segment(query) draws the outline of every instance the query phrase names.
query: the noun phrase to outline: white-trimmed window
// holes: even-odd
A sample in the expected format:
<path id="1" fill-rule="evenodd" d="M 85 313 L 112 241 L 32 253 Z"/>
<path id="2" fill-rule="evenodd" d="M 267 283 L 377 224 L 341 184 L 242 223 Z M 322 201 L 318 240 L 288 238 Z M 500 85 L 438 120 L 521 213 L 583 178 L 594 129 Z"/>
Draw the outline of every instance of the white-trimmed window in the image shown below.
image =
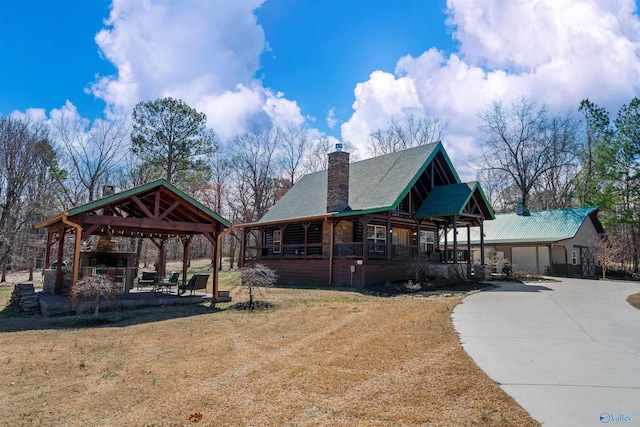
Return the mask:
<path id="1" fill-rule="evenodd" d="M 428 231 L 420 230 L 420 249 L 422 253 L 430 254 L 434 252 L 435 233 L 432 231 Z"/>
<path id="2" fill-rule="evenodd" d="M 578 265 L 578 256 L 577 251 L 573 250 L 571 252 L 571 264 L 574 265 Z"/>
<path id="3" fill-rule="evenodd" d="M 282 230 L 274 230 L 273 233 L 273 253 L 281 253 L 282 234 Z"/>
<path id="4" fill-rule="evenodd" d="M 367 240 L 371 243 L 386 243 L 386 227 L 381 225 L 367 225 Z"/>

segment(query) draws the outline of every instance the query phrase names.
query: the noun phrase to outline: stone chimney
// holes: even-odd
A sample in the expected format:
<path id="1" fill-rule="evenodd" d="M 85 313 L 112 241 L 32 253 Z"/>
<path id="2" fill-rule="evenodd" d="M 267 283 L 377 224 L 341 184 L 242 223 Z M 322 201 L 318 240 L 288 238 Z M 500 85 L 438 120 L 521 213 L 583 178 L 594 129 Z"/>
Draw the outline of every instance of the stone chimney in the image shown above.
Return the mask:
<path id="1" fill-rule="evenodd" d="M 341 212 L 348 208 L 349 196 L 349 160 L 350 154 L 342 150 L 342 144 L 338 143 L 334 152 L 328 154 L 327 203 L 327 212 Z"/>

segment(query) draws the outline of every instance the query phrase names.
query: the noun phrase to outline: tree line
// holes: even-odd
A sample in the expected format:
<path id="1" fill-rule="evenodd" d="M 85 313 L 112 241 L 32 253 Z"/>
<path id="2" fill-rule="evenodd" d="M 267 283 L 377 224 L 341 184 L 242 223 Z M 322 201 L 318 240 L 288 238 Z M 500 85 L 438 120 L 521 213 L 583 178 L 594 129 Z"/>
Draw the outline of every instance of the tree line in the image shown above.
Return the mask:
<path id="1" fill-rule="evenodd" d="M 333 148 L 330 139 L 317 138 L 303 125 L 254 124 L 227 144 L 221 145 L 213 131 L 206 127 L 206 116 L 180 100 L 165 98 L 137 104 L 129 121 L 124 118 L 90 121 L 63 113 L 46 124 L 15 116 L 0 117 L 0 280 L 4 282 L 7 269 L 39 268 L 44 250 L 44 236 L 33 225 L 61 211 L 101 198 L 106 184 L 125 189 L 163 177 L 234 223 L 256 222 L 303 174 L 326 169 L 326 155 Z M 496 212 L 511 211 L 518 202 L 530 209 L 546 209 L 593 205 L 601 207 L 600 216 L 611 237 L 626 242 L 619 261 L 625 268 L 637 272 L 640 237 L 640 101 L 636 98 L 622 108 L 612 122 L 607 111 L 588 100 L 581 101 L 576 112 L 553 116 L 546 106 L 522 97 L 510 104 L 496 102 L 479 112 L 478 151 L 472 155 L 468 166 L 475 170 Z M 391 118 L 384 127 L 371 133 L 366 145 L 371 155 L 384 154 L 443 139 L 448 124 L 432 117 L 405 115 Z M 240 239 L 232 233 L 226 238 L 224 250 L 233 266 Z M 191 249 L 207 253 L 208 244 L 196 245 Z M 142 242 L 130 243 L 144 257 Z M 347 151 L 354 147 L 345 141 Z"/>

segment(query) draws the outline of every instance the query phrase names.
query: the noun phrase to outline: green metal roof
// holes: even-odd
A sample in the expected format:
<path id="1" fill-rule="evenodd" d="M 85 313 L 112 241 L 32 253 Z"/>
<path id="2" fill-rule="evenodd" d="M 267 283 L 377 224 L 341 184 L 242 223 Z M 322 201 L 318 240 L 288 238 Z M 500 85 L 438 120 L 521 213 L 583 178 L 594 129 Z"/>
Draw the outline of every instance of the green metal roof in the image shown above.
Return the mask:
<path id="1" fill-rule="evenodd" d="M 597 230 L 603 230 L 596 216 L 599 207 L 584 207 L 550 210 L 532 211 L 527 215 L 519 215 L 515 213 L 497 214 L 495 220 L 484 223 L 485 244 L 531 243 L 535 242 L 550 243 L 573 238 L 587 217 L 591 215 Z M 472 227 L 471 232 L 471 244 L 480 244 L 479 227 Z M 467 243 L 466 233 L 458 233 L 458 244 Z"/>
<path id="2" fill-rule="evenodd" d="M 215 212 L 205 206 L 164 179 L 159 179 L 149 183 L 129 189 L 83 205 L 78 206 L 69 210 L 70 217 L 80 214 L 93 211 L 100 208 L 111 205 L 120 201 L 125 200 L 132 196 L 163 186 L 174 193 L 178 196 L 194 206 L 207 215 L 211 217 L 225 226 L 230 228 L 232 224 Z"/>
<path id="3" fill-rule="evenodd" d="M 486 206 L 486 211 L 481 213 L 488 219 L 494 219 L 495 216 L 479 183 L 475 182 L 454 184 L 443 186 L 438 186 L 433 188 L 416 213 L 416 218 L 431 218 L 451 216 L 462 214 L 474 194 L 475 194 L 480 205 Z M 483 203 L 480 203 L 481 199 Z"/>
<path id="4" fill-rule="evenodd" d="M 442 154 L 455 179 L 459 182 L 459 178 L 440 142 L 436 142 L 385 155 L 351 163 L 349 174 L 349 210 L 335 214 L 327 213 L 327 170 L 304 175 L 257 223 L 265 223 L 326 216 L 328 215 L 343 216 L 389 210 L 398 205 L 438 153 Z"/>

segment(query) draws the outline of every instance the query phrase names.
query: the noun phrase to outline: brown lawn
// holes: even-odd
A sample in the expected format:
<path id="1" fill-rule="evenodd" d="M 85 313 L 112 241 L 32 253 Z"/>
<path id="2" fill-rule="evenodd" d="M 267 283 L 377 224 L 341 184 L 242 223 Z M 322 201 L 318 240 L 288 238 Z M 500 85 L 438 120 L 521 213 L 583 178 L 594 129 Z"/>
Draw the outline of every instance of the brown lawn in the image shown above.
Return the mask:
<path id="1" fill-rule="evenodd" d="M 635 307 L 635 308 L 640 309 L 640 293 L 635 294 L 631 295 L 627 298 L 628 303 Z"/>
<path id="2" fill-rule="evenodd" d="M 81 326 L 91 316 L 28 317 L 0 313 L 0 409 L 4 426 L 179 426 L 196 424 L 196 413 L 202 416 L 197 425 L 214 426 L 468 426 L 534 426 L 539 425 L 475 365 L 461 348 L 449 315 L 461 298 L 412 298 L 404 296 L 383 298 L 336 290 L 282 289 L 268 289 L 264 298 L 276 304 L 276 308 L 252 313 L 226 309 L 228 305 L 154 308 L 104 313 L 104 317 L 116 322 L 102 327 Z M 0 291 L 0 305 L 7 300 L 11 291 Z M 235 301 L 246 297 L 234 294 Z"/>

